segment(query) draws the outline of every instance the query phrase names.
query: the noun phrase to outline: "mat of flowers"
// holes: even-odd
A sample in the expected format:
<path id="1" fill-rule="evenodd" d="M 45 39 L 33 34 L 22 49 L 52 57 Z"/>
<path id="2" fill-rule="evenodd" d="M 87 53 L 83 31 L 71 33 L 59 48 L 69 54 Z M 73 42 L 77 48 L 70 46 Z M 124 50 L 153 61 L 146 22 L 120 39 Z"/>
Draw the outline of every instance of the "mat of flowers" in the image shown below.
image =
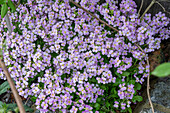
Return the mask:
<path id="1" fill-rule="evenodd" d="M 10 73 L 16 84 L 16 87 L 20 95 L 26 98 L 31 97 L 33 102 L 35 102 L 36 108 L 42 112 L 52 111 L 54 112 L 59 111 L 65 113 L 65 112 L 84 113 L 101 113 L 118 110 L 122 112 L 132 112 L 131 104 L 142 101 L 142 98 L 137 91 L 141 89 L 141 85 L 149 74 L 149 65 L 146 64 L 146 58 L 148 57 L 148 53 L 160 48 L 161 40 L 168 39 L 170 34 L 170 31 L 167 27 L 170 20 L 161 12 L 151 17 L 151 14 L 145 14 L 144 18 L 141 22 L 137 14 L 137 6 L 133 0 L 123 0 L 118 5 L 118 0 L 107 0 L 103 3 L 98 0 L 76 0 L 74 1 L 110 25 L 119 30 L 119 32 L 113 30 L 101 23 L 99 21 L 71 3 L 67 0 L 27 0 L 27 3 L 19 5 L 15 13 L 9 13 L 13 31 L 11 35 L 9 35 L 5 19 L 0 19 L 0 35 L 1 49 L 4 42 L 6 46 L 3 53 L 4 61 Z M 2 69 L 0 69 L 0 79 L 6 79 Z M 144 51 L 143 53 L 134 43 L 137 43 Z M 19 0 L 12 0 L 17 3 Z"/>

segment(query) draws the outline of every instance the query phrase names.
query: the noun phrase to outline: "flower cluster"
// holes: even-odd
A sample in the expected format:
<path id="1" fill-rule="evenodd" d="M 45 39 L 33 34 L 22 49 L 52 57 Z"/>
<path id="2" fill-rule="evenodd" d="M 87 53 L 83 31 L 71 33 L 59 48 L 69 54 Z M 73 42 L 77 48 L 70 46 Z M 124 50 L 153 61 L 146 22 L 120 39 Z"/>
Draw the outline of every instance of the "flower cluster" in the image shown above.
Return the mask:
<path id="1" fill-rule="evenodd" d="M 101 111 L 106 109 L 115 108 L 126 111 L 130 107 L 131 101 L 139 88 L 134 86 L 143 83 L 145 77 L 149 76 L 149 66 L 146 65 L 145 61 L 147 57 L 145 54 L 160 48 L 161 40 L 169 38 L 170 30 L 166 27 L 169 23 L 169 18 L 165 17 L 165 14 L 159 13 L 152 18 L 150 14 L 146 14 L 141 22 L 138 17 L 135 2 L 132 0 L 122 0 L 119 5 L 117 0 L 107 0 L 103 3 L 98 0 L 74 0 L 83 7 L 119 30 L 119 32 L 113 31 L 108 27 L 102 24 L 97 20 L 79 8 L 70 3 L 69 0 L 28 0 L 26 4 L 20 4 L 16 12 L 9 14 L 13 31 L 11 35 L 9 34 L 5 20 L 3 18 L 0 25 L 1 32 L 0 37 L 1 44 L 6 41 L 6 49 L 3 53 L 4 61 L 9 70 L 12 77 L 16 83 L 16 87 L 20 95 L 26 98 L 31 96 L 37 107 L 41 112 L 54 111 L 59 110 L 63 112 L 73 112 L 75 113 L 79 111 L 88 113 Z M 1 79 L 6 79 L 1 68 L 0 73 Z M 138 44 L 143 48 L 145 53 L 142 52 L 134 43 Z M 97 103 L 101 103 L 108 108 L 102 107 Z M 18 0 L 12 0 L 16 2 Z"/>

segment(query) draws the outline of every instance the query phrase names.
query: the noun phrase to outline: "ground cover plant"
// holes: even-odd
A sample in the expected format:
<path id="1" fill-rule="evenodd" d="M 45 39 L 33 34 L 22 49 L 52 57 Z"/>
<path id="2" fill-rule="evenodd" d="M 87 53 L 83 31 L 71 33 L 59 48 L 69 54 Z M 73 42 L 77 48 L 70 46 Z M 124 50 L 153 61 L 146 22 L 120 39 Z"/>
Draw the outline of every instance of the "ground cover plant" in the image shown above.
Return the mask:
<path id="1" fill-rule="evenodd" d="M 16 103 L 10 103 L 6 104 L 5 102 L 0 101 L 0 113 L 12 113 L 10 112 L 15 111 L 15 113 L 19 113 L 19 110 Z M 2 94 L 7 93 L 7 91 L 10 87 L 10 86 L 6 80 L 5 82 L 3 82 L 0 86 L 0 98 Z M 25 104 L 24 107 L 27 112 L 33 112 L 33 110 L 27 106 Z"/>
<path id="2" fill-rule="evenodd" d="M 6 41 L 6 46 L 3 52 L 4 61 L 10 72 L 11 76 L 16 83 L 16 87 L 20 95 L 26 98 L 31 97 L 38 109 L 42 112 L 53 111 L 87 113 L 93 112 L 97 113 L 99 112 L 103 113 L 118 110 L 122 112 L 132 112 L 130 104 L 142 101 L 142 97 L 138 93 L 144 80 L 149 74 L 149 67 L 146 63 L 148 53 L 160 48 L 161 40 L 168 39 L 170 34 L 170 31 L 167 27 L 170 19 L 160 12 L 151 18 L 151 14 L 146 14 L 141 21 L 138 16 L 135 2 L 132 0 L 123 0 L 118 4 L 118 0 L 106 0 L 104 4 L 97 0 L 74 0 L 83 7 L 111 25 L 120 31 L 114 31 L 100 22 L 96 19 L 85 12 L 81 9 L 76 7 L 67 0 L 41 0 L 37 1 L 33 0 L 27 0 L 26 4 L 20 4 L 14 13 L 9 13 L 13 29 L 11 36 L 9 34 L 5 20 L 1 18 L 1 22 L 0 27 L 1 31 L 0 36 L 1 46 Z M 6 79 L 1 68 L 0 73 L 1 79 Z M 134 43 L 139 44 L 144 51 L 143 53 Z M 17 2 L 17 0 L 13 0 L 13 2 Z"/>

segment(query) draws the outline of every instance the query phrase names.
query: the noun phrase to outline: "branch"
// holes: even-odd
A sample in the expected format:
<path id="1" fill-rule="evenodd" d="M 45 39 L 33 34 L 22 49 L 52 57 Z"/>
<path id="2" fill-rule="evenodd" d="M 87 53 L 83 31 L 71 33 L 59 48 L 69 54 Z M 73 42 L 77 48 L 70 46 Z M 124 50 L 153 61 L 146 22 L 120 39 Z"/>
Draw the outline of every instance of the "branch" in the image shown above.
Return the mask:
<path id="1" fill-rule="evenodd" d="M 150 85 L 150 75 L 148 75 L 147 80 L 147 94 L 150 106 L 151 106 L 152 112 L 153 113 L 154 113 L 154 110 L 152 102 L 150 96 L 150 91 L 149 93 Z M 137 44 L 135 43 L 136 46 L 145 54 L 146 58 L 147 65 L 150 66 L 148 58 L 146 55 L 146 54 L 142 48 Z M 150 70 L 150 69 L 149 68 L 149 70 Z"/>
<path id="2" fill-rule="evenodd" d="M 80 8 L 86 12 L 87 13 L 91 15 L 91 16 L 95 18 L 100 22 L 104 24 L 110 28 L 118 32 L 119 30 L 113 27 L 104 21 L 100 19 L 96 16 L 81 6 L 72 0 L 68 0 L 75 5 L 79 8 Z"/>
<path id="3" fill-rule="evenodd" d="M 142 0 L 140 8 L 138 12 L 138 16 L 140 16 L 140 12 L 143 6 L 143 0 Z"/>
<path id="4" fill-rule="evenodd" d="M 159 2 L 170 2 L 169 0 L 156 0 Z"/>
<path id="5" fill-rule="evenodd" d="M 152 0 L 152 1 L 145 11 L 142 15 L 140 20 L 142 21 L 144 16 L 152 6 L 156 1 L 157 0 Z"/>
<path id="6" fill-rule="evenodd" d="M 30 98 L 31 97 L 28 97 L 24 105 L 26 105 L 28 101 Z"/>
<path id="7" fill-rule="evenodd" d="M 100 21 L 100 22 L 104 24 L 110 28 L 118 32 L 119 30 L 115 28 L 114 28 L 108 24 L 97 17 L 85 9 L 81 6 L 77 4 L 77 3 L 72 0 L 69 0 L 69 1 L 78 7 L 82 9 L 87 13 L 91 15 L 93 17 Z M 150 88 L 149 83 L 149 79 L 150 79 L 148 75 L 147 80 L 147 93 L 150 105 L 151 105 L 152 111 L 154 113 L 154 111 L 152 103 L 150 96 L 149 90 Z M 144 52 L 144 53 L 146 57 L 147 64 L 149 67 L 149 61 L 146 55 L 146 54 L 143 49 L 136 43 L 133 43 L 143 52 Z M 142 20 L 143 18 L 143 17 L 145 14 L 155 2 L 155 0 L 151 0 L 153 1 L 151 3 L 145 11 L 143 15 L 142 16 Z"/>
<path id="8" fill-rule="evenodd" d="M 166 11 L 165 7 L 157 1 L 156 2 L 163 10 L 165 12 L 169 14 L 170 14 L 170 12 Z"/>
<path id="9" fill-rule="evenodd" d="M 10 86 L 16 101 L 18 107 L 20 111 L 20 113 L 25 113 L 25 110 L 23 106 L 22 101 L 15 87 L 15 85 L 8 71 L 7 67 L 6 67 L 4 62 L 0 59 L 0 65 L 3 70 L 3 72 L 4 72 L 8 82 Z M 12 29 L 10 21 L 8 14 L 8 12 L 5 16 L 5 18 L 9 32 L 10 35 L 12 31 Z"/>
<path id="10" fill-rule="evenodd" d="M 3 68 L 3 72 L 4 72 L 8 82 L 10 86 L 16 101 L 18 107 L 20 111 L 20 113 L 25 113 L 25 110 L 23 106 L 22 101 L 15 87 L 15 85 L 8 71 L 7 67 L 6 67 L 4 62 L 1 60 L 0 59 L 0 63 L 2 70 Z"/>
<path id="11" fill-rule="evenodd" d="M 147 94 L 150 106 L 151 106 L 152 112 L 153 113 L 154 113 L 154 110 L 153 105 L 151 99 L 149 90 L 150 88 L 150 75 L 148 75 L 147 80 Z M 147 58 L 146 62 L 147 60 L 147 65 L 150 66 L 148 58 Z M 150 70 L 150 69 L 149 68 L 149 70 Z"/>

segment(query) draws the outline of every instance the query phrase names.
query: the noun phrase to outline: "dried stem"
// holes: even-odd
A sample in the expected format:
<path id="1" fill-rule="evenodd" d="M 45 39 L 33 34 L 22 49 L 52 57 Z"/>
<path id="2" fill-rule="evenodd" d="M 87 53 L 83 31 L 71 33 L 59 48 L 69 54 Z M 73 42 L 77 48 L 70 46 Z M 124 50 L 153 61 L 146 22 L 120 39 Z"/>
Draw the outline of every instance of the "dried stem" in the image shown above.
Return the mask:
<path id="1" fill-rule="evenodd" d="M 85 9 L 81 6 L 77 4 L 77 3 L 71 0 L 69 0 L 69 1 L 78 7 L 82 9 L 87 13 L 89 14 L 93 17 L 100 21 L 100 22 L 104 24 L 110 28 L 118 32 L 119 30 L 115 28 L 114 28 L 105 22 L 98 18 L 94 15 Z M 154 113 L 153 105 L 150 97 L 149 88 L 150 90 L 149 81 L 150 77 L 148 75 L 147 80 L 147 93 L 150 105 L 151 105 L 152 112 Z M 146 54 L 143 49 L 136 43 L 133 43 L 143 52 L 144 52 L 144 53 L 146 57 L 147 64 L 149 67 L 149 61 L 146 55 Z M 144 14 L 143 14 L 141 19 L 143 19 L 143 17 L 145 14 L 155 2 L 155 0 L 151 0 L 153 1 L 151 3 L 145 11 Z"/>
<path id="2" fill-rule="evenodd" d="M 7 67 L 6 67 L 4 62 L 1 60 L 0 61 L 0 65 L 3 70 L 3 72 L 4 72 L 8 82 L 10 86 L 13 93 L 15 99 L 18 107 L 20 111 L 20 113 L 25 113 L 25 110 L 23 106 L 22 101 L 15 87 L 15 85 L 8 71 Z M 10 21 L 8 14 L 8 12 L 5 16 L 5 18 L 9 32 L 10 35 L 12 31 L 12 29 Z"/>
<path id="3" fill-rule="evenodd" d="M 147 12 L 152 6 L 155 2 L 156 3 L 159 5 L 160 5 L 160 6 L 164 11 L 165 12 L 169 14 L 170 14 L 170 12 L 166 11 L 164 7 L 157 1 L 156 0 L 152 0 L 152 1 L 145 11 L 141 17 L 141 21 L 142 21 L 144 16 Z M 152 102 L 150 96 L 150 91 L 149 93 L 150 86 L 149 81 L 150 83 L 150 76 L 148 76 L 147 79 L 147 94 L 150 106 L 151 106 L 152 112 L 153 113 L 154 113 L 154 110 Z M 147 64 L 149 67 L 149 62 L 148 58 L 146 58 Z M 139 48 L 141 47 L 137 45 L 140 50 L 144 50 L 141 48 Z M 159 0 L 162 1 L 167 1 L 165 0 Z M 147 57 L 146 54 L 144 55 Z"/>
<path id="4" fill-rule="evenodd" d="M 140 20 L 142 21 L 144 16 L 152 6 L 156 1 L 157 0 L 152 0 L 152 1 L 145 11 L 142 15 Z"/>
<path id="5" fill-rule="evenodd" d="M 151 99 L 149 90 L 150 88 L 150 75 L 148 75 L 147 80 L 147 94 L 150 106 L 151 106 L 152 112 L 153 113 L 154 113 L 154 109 L 153 106 Z M 147 58 L 146 62 L 147 60 L 147 65 L 150 66 L 148 58 Z M 146 57 L 147 57 L 147 56 L 146 55 Z M 149 68 L 149 70 L 150 70 L 150 69 Z"/>
<path id="6" fill-rule="evenodd" d="M 25 113 L 25 110 L 23 106 L 22 101 L 15 87 L 15 85 L 8 71 L 7 67 L 6 67 L 4 62 L 1 60 L 0 59 L 0 63 L 2 70 L 3 68 L 3 72 L 4 72 L 8 82 L 10 86 L 16 101 L 18 107 L 20 111 L 20 113 Z"/>
<path id="7" fill-rule="evenodd" d="M 140 12 L 143 6 L 143 0 L 141 2 L 141 4 L 140 8 L 138 12 L 138 16 L 140 17 Z"/>
<path id="8" fill-rule="evenodd" d="M 152 102 L 150 96 L 150 91 L 149 93 L 150 85 L 150 75 L 148 75 L 147 80 L 147 94 L 150 106 L 151 106 L 152 112 L 153 113 L 154 113 L 154 110 Z M 146 55 L 146 54 L 142 48 L 137 44 L 135 43 L 136 46 L 145 54 L 146 58 L 147 65 L 150 66 L 148 58 Z M 149 70 L 150 70 L 150 69 L 149 68 Z"/>
<path id="9" fill-rule="evenodd" d="M 159 2 L 170 2 L 169 0 L 156 0 Z"/>
<path id="10" fill-rule="evenodd" d="M 28 101 L 30 98 L 29 96 L 24 105 L 26 105 Z"/>
<path id="11" fill-rule="evenodd" d="M 91 15 L 91 16 L 95 18 L 100 22 L 104 24 L 115 31 L 119 32 L 117 31 L 119 30 L 115 28 L 110 25 L 104 21 L 100 19 L 96 16 L 81 6 L 72 0 L 68 0 L 75 5 L 79 8 L 80 8 L 86 12 L 87 13 Z"/>
<path id="12" fill-rule="evenodd" d="M 169 14 L 170 14 L 170 12 L 166 11 L 166 10 L 163 6 L 162 4 L 157 1 L 156 2 L 163 10 L 165 12 Z"/>

